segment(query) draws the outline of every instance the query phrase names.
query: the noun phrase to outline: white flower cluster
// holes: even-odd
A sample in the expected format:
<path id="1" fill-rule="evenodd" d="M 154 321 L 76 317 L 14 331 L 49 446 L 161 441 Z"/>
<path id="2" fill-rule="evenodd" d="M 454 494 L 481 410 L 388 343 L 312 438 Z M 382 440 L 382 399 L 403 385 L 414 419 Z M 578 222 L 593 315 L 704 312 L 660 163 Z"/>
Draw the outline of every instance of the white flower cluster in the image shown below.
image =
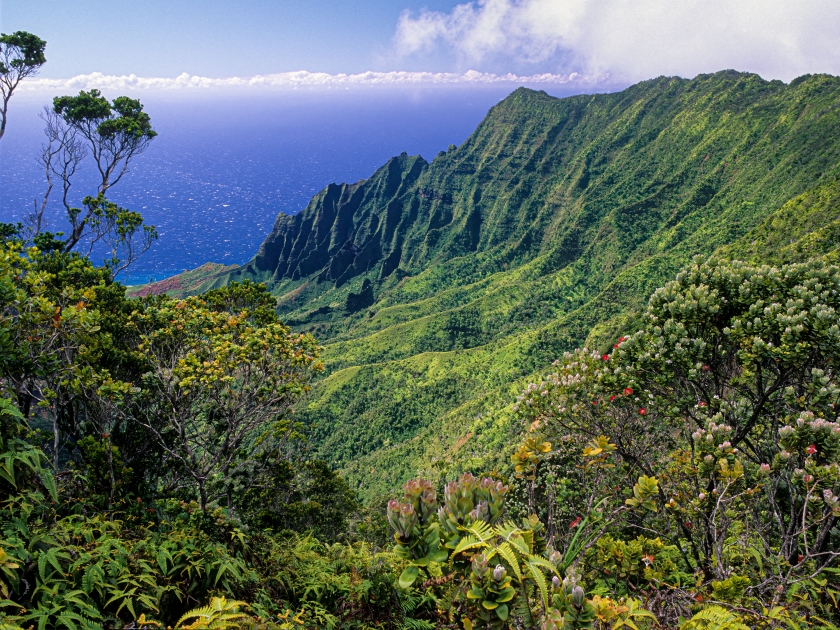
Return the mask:
<path id="1" fill-rule="evenodd" d="M 815 433 L 828 432 L 836 436 L 840 436 L 840 424 L 829 421 L 823 418 L 816 418 L 814 413 L 809 411 L 804 411 L 796 420 L 797 428 L 790 425 L 782 426 L 779 430 L 779 435 L 783 438 L 791 436 L 800 428 L 804 427 Z"/>
<path id="2" fill-rule="evenodd" d="M 710 421 L 707 426 L 707 430 L 699 429 L 692 434 L 692 437 L 696 442 L 705 439 L 705 441 L 710 442 L 715 441 L 716 438 L 724 437 L 732 433 L 734 429 L 730 425 L 722 424 L 717 424 L 713 421 Z M 731 447 L 731 445 L 727 440 L 725 444 Z"/>

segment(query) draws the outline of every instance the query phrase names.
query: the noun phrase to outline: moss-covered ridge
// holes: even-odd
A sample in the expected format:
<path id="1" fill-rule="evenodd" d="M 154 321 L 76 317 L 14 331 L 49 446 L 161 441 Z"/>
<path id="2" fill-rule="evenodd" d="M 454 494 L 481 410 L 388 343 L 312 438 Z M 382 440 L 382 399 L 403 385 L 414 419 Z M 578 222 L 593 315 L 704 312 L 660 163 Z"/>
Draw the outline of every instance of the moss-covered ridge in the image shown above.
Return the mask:
<path id="1" fill-rule="evenodd" d="M 207 287 L 234 279 L 269 281 L 286 322 L 313 333 L 326 344 L 327 378 L 315 387 L 300 416 L 315 426 L 315 444 L 321 455 L 340 465 L 368 496 L 431 464 L 496 454 L 509 428 L 502 410 L 518 382 L 566 349 L 585 343 L 601 346 L 629 327 L 648 294 L 697 254 L 710 254 L 719 249 L 741 257 L 829 255 L 835 250 L 836 182 L 840 173 L 840 78 L 823 75 L 802 77 L 788 85 L 729 70 L 692 79 L 660 78 L 638 84 L 620 93 L 559 99 L 521 88 L 496 106 L 464 144 L 428 162 L 402 154 L 364 181 L 325 188 L 298 216 L 281 215 L 254 260 L 207 283 Z"/>

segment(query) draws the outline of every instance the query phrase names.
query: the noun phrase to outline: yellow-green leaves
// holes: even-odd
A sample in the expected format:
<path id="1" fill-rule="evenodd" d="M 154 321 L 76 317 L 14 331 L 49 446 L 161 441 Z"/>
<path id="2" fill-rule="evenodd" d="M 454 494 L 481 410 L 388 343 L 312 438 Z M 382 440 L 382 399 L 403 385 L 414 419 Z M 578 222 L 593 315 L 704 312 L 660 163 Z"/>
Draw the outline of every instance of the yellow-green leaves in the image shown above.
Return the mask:
<path id="1" fill-rule="evenodd" d="M 637 483 L 633 486 L 633 497 L 626 500 L 625 504 L 633 508 L 642 508 L 649 511 L 656 511 L 656 505 L 655 499 L 658 494 L 659 486 L 656 477 L 639 476 Z"/>
<path id="2" fill-rule="evenodd" d="M 585 467 L 598 467 L 611 468 L 614 464 L 607 464 L 608 457 L 617 450 L 617 446 L 611 442 L 608 437 L 602 435 L 588 442 L 582 453 L 583 457 L 586 458 L 585 463 Z"/>
<path id="3" fill-rule="evenodd" d="M 552 443 L 544 441 L 540 442 L 534 437 L 528 437 L 524 443 L 520 445 L 515 453 L 511 457 L 511 461 L 514 465 L 516 474 L 519 477 L 534 480 L 540 459 L 543 454 L 550 452 Z"/>
<path id="4" fill-rule="evenodd" d="M 278 422 L 285 424 L 280 439 L 290 436 L 292 426 L 284 418 L 295 400 L 306 390 L 312 373 L 322 368 L 317 356 L 321 350 L 311 336 L 293 333 L 276 319 L 251 317 L 246 309 L 235 313 L 217 309 L 203 299 L 193 297 L 183 300 L 164 300 L 133 315 L 132 321 L 140 337 L 140 349 L 149 368 L 142 378 L 142 396 L 151 417 L 165 418 L 169 425 L 164 431 L 148 419 L 142 421 L 168 453 L 177 458 L 194 479 L 203 506 L 207 502 L 210 485 L 222 483 L 236 469 L 231 467 L 241 447 L 247 444 L 266 446 L 264 436 L 273 435 Z"/>

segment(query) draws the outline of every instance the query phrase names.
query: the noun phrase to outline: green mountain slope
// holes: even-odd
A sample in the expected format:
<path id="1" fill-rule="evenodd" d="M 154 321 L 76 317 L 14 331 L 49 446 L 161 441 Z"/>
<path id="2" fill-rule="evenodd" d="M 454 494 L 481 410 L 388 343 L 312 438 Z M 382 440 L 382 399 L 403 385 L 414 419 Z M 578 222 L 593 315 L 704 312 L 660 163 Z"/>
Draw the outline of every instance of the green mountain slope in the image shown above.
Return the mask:
<path id="1" fill-rule="evenodd" d="M 502 456 L 511 431 L 509 404 L 526 378 L 565 350 L 585 343 L 602 348 L 633 325 L 634 315 L 650 294 L 695 255 L 719 251 L 733 257 L 784 260 L 837 253 L 840 156 L 840 79 L 824 75 L 803 77 L 787 85 L 730 70 L 689 80 L 665 77 L 641 83 L 620 93 L 559 99 L 521 88 L 493 108 L 466 143 L 428 162 L 404 155 L 392 159 L 369 179 L 350 185 L 330 185 L 295 216 L 280 215 L 255 258 L 244 266 L 208 279 L 204 288 L 240 278 L 269 282 L 282 314 L 296 329 L 312 331 L 324 343 L 327 372 L 298 414 L 314 427 L 314 445 L 321 456 L 338 465 L 365 496 L 372 496 L 422 469 L 432 476 L 454 465 L 490 466 Z"/>

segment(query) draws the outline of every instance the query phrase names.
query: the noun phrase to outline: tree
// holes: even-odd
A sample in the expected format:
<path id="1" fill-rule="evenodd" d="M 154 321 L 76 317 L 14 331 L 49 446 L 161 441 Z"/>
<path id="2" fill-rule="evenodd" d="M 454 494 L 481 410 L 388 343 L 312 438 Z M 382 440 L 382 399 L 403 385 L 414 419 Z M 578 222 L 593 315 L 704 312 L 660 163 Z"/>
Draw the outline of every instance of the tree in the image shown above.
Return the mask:
<path id="1" fill-rule="evenodd" d="M 348 517 L 358 509 L 354 493 L 343 479 L 323 461 L 303 461 L 276 450 L 268 453 L 260 453 L 250 458 L 253 468 L 243 467 L 241 485 L 235 488 L 234 506 L 245 521 L 261 530 L 268 529 L 276 531 L 310 531 L 322 541 L 335 541 L 347 534 Z"/>
<path id="2" fill-rule="evenodd" d="M 97 194 L 105 194 L 109 188 L 116 184 L 127 171 L 130 161 L 145 150 L 157 133 L 152 129 L 150 118 L 139 101 L 125 96 L 116 98 L 110 104 L 101 94 L 99 90 L 93 89 L 88 92 L 81 91 L 78 96 L 56 97 L 53 102 L 53 111 L 62 118 L 64 122 L 85 139 L 96 163 L 101 178 Z"/>
<path id="3" fill-rule="evenodd" d="M 157 134 L 152 128 L 150 118 L 138 100 L 123 96 L 108 102 L 97 89 L 74 96 L 55 97 L 52 109 L 45 108 L 42 118 L 46 121 L 45 134 L 48 142 L 43 146 L 39 160 L 44 169 L 47 185 L 39 207 L 36 201 L 29 221 L 34 238 L 43 232 L 45 214 L 49 198 L 56 183 L 61 187 L 61 200 L 71 230 L 63 243 L 63 251 L 71 251 L 84 241 L 89 256 L 97 244 L 104 244 L 112 255 L 105 262 L 115 276 L 151 247 L 158 235 L 154 227 L 145 225 L 140 214 L 122 207 L 108 200 L 106 194 L 127 172 L 132 159 L 142 153 Z M 97 194 L 83 199 L 81 208 L 73 204 L 69 196 L 72 180 L 79 165 L 89 154 L 93 157 L 100 175 Z"/>
<path id="4" fill-rule="evenodd" d="M 146 357 L 150 367 L 140 382 L 145 412 L 135 420 L 145 427 L 179 468 L 180 477 L 173 480 L 173 486 L 186 485 L 194 490 L 203 509 L 213 499 L 225 498 L 229 508 L 233 506 L 232 485 L 241 465 L 263 449 L 275 449 L 274 442 L 288 436 L 294 427 L 286 417 L 292 404 L 308 387 L 308 378 L 322 366 L 317 359 L 319 349 L 312 336 L 294 334 L 276 319 L 270 323 L 258 323 L 247 309 L 237 312 L 214 310 L 202 299 L 191 298 L 181 301 L 165 300 L 137 314 L 135 324 L 141 336 L 140 350 Z"/>
<path id="5" fill-rule="evenodd" d="M 22 80 L 37 73 L 40 68 L 46 61 L 44 53 L 46 42 L 33 34 L 23 31 L 18 31 L 10 35 L 0 33 L 0 100 L 0 138 L 4 136 L 7 120 L 8 104 L 13 93 Z"/>
<path id="6" fill-rule="evenodd" d="M 61 443 L 60 418 L 68 398 L 72 398 L 79 382 L 87 371 L 82 354 L 93 345 L 92 335 L 98 331 L 98 313 L 88 307 L 94 294 L 92 290 L 66 286 L 59 296 L 51 295 L 49 277 L 38 265 L 43 255 L 35 249 L 24 255 L 18 243 L 0 247 L 0 394 L 16 401 L 26 420 L 37 414 L 51 423 L 53 435 L 53 462 L 56 467 Z"/>

